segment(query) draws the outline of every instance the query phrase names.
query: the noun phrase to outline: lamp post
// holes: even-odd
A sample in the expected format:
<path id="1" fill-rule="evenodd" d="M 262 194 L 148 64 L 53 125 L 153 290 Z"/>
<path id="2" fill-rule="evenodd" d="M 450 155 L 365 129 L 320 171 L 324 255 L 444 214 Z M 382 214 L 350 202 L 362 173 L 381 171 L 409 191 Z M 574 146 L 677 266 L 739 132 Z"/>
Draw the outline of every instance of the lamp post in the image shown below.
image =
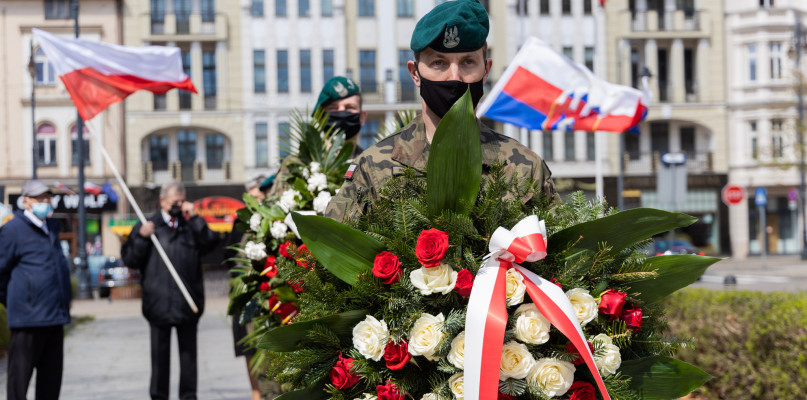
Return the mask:
<path id="1" fill-rule="evenodd" d="M 76 145 L 78 146 L 77 151 L 78 183 L 78 243 L 79 273 L 77 297 L 85 299 L 92 298 L 92 294 L 91 279 L 87 261 L 86 240 L 86 224 L 85 191 L 84 186 L 85 178 L 84 169 L 85 165 L 84 160 L 84 142 L 83 138 L 84 122 L 80 114 L 77 111 L 77 121 L 76 126 L 77 132 Z M 79 36 L 79 24 L 78 20 L 79 10 L 78 0 L 71 0 L 71 9 L 74 19 L 74 34 L 77 39 Z"/>
<path id="2" fill-rule="evenodd" d="M 619 135 L 619 172 L 617 182 L 617 205 L 619 210 L 625 210 L 623 191 L 624 191 L 624 183 L 625 161 L 624 137 L 625 131 L 623 134 Z M 649 80 L 653 75 L 647 67 L 644 67 L 640 73 L 639 78 L 640 76 L 643 88 L 643 96 L 645 100 L 645 103 L 649 104 L 651 95 L 650 96 Z"/>
<path id="3" fill-rule="evenodd" d="M 795 12 L 795 37 L 796 42 L 795 49 L 795 56 L 796 74 L 798 78 L 797 87 L 797 104 L 798 122 L 796 130 L 799 148 L 800 160 L 800 188 L 799 195 L 800 211 L 802 218 L 802 243 L 801 260 L 807 260 L 807 213 L 805 213 L 805 196 L 807 192 L 805 181 L 804 115 L 803 92 L 803 78 L 801 68 L 801 61 L 803 41 L 803 35 L 801 21 L 801 16 L 799 12 Z"/>
<path id="4" fill-rule="evenodd" d="M 35 93 L 37 70 L 34 55 L 33 37 L 30 42 L 30 56 L 27 68 L 29 74 L 31 78 L 31 102 L 32 138 L 33 142 L 32 149 L 32 179 L 37 179 L 38 145 L 36 134 L 35 104 Z"/>

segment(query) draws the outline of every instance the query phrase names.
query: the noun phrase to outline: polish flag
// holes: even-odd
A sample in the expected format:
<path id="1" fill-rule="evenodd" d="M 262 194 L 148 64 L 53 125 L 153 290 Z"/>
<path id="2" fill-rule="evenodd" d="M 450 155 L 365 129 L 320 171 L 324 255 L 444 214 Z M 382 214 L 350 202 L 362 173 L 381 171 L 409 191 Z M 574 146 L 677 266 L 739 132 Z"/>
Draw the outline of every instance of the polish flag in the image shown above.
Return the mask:
<path id="1" fill-rule="evenodd" d="M 34 28 L 33 33 L 54 69 L 60 77 L 81 116 L 85 121 L 91 119 L 110 105 L 121 101 L 134 92 L 145 89 L 157 94 L 162 94 L 173 88 L 182 89 L 197 93 L 190 79 L 184 72 L 179 48 L 174 47 L 156 46 L 133 47 L 62 37 Z"/>

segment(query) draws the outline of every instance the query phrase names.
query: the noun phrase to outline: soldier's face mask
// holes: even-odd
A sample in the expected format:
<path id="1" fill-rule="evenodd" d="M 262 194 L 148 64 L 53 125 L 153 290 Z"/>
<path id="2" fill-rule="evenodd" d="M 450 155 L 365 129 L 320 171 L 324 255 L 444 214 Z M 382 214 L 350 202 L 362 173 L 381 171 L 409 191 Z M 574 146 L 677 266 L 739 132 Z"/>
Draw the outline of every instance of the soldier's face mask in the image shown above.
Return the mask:
<path id="1" fill-rule="evenodd" d="M 484 93 L 483 78 L 476 82 L 466 83 L 458 80 L 440 81 L 432 81 L 424 78 L 416 67 L 420 80 L 420 93 L 427 106 L 439 117 L 443 118 L 453 105 L 465 92 L 469 87 L 474 108 L 475 109 Z"/>
<path id="2" fill-rule="evenodd" d="M 361 114 L 348 111 L 337 111 L 333 112 L 329 112 L 327 126 L 337 129 L 345 133 L 345 139 L 348 140 L 356 136 L 359 132 L 361 128 Z"/>

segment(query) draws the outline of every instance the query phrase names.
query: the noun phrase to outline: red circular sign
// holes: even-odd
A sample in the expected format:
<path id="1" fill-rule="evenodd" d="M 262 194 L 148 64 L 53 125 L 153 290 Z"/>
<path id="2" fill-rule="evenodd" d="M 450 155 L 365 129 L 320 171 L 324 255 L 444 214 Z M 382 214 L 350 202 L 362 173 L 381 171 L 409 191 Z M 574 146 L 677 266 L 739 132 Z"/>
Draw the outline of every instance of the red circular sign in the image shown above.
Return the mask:
<path id="1" fill-rule="evenodd" d="M 722 191 L 722 199 L 724 203 L 730 206 L 740 204 L 745 198 L 745 191 L 742 187 L 734 185 L 726 185 Z"/>

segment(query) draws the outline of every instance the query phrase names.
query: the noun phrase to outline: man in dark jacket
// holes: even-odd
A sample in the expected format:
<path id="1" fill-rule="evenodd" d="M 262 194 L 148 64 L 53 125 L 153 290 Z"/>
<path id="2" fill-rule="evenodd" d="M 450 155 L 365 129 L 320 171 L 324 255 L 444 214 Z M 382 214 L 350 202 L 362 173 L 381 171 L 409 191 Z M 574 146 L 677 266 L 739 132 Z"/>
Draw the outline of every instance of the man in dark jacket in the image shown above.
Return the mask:
<path id="1" fill-rule="evenodd" d="M 38 180 L 31 180 L 22 187 L 22 194 L 25 211 L 16 212 L 13 219 L 0 228 L 0 302 L 7 308 L 8 326 L 11 331 L 8 354 L 7 396 L 9 400 L 24 400 L 35 368 L 37 372 L 36 399 L 58 399 L 61 387 L 63 363 L 63 325 L 70 323 L 71 288 L 68 264 L 59 242 L 59 223 L 49 218 L 53 212 L 51 204 L 52 193 L 48 186 Z"/>
<path id="2" fill-rule="evenodd" d="M 150 385 L 151 399 L 169 399 L 170 353 L 171 329 L 176 328 L 178 340 L 180 372 L 179 395 L 182 400 L 195 400 L 197 385 L 197 325 L 204 308 L 204 289 L 200 257 L 205 253 L 214 249 L 219 237 L 207 227 L 206 223 L 196 212 L 193 203 L 185 201 L 185 188 L 180 182 L 172 181 L 162 185 L 160 196 L 160 210 L 148 218 L 145 224 L 139 223 L 133 227 L 132 232 L 122 248 L 122 257 L 126 265 L 141 270 L 142 288 L 142 311 L 150 326 L 152 371 Z M 165 264 L 149 238 L 154 233 L 200 311 L 196 315 L 187 303 Z"/>

